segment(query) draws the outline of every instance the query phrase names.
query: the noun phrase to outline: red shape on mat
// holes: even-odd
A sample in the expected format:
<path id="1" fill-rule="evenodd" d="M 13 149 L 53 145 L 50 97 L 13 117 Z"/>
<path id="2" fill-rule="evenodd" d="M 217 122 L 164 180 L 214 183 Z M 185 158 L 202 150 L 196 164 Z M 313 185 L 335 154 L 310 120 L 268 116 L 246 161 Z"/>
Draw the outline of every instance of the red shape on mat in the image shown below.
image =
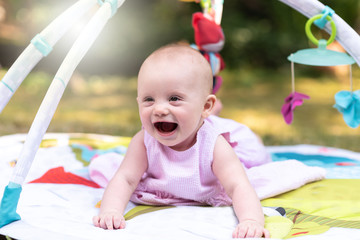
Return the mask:
<path id="1" fill-rule="evenodd" d="M 338 166 L 356 166 L 356 164 L 355 163 L 347 162 L 339 162 L 335 164 Z"/>
<path id="2" fill-rule="evenodd" d="M 309 232 L 310 231 L 306 231 L 304 232 L 300 232 L 292 234 L 292 236 L 295 236 L 303 234 L 308 234 Z"/>
<path id="3" fill-rule="evenodd" d="M 41 177 L 30 182 L 31 183 L 46 183 L 67 184 L 76 184 L 83 185 L 95 188 L 101 188 L 101 186 L 100 186 L 94 182 L 69 172 L 65 172 L 63 167 L 58 167 L 49 170 L 42 176 Z"/>

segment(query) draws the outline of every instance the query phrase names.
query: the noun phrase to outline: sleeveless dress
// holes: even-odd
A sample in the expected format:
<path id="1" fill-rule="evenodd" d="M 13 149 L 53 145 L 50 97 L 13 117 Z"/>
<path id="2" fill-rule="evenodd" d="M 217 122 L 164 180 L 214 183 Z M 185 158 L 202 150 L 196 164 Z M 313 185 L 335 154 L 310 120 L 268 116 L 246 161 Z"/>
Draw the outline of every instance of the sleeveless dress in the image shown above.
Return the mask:
<path id="1" fill-rule="evenodd" d="M 216 140 L 220 133 L 230 143 L 239 159 L 246 168 L 260 165 L 271 161 L 270 156 L 263 145 L 255 134 L 246 126 L 232 120 L 222 118 L 215 116 L 210 116 L 204 120 L 204 123 L 198 131 L 196 143 L 190 148 L 184 151 L 176 151 L 160 143 L 145 131 L 144 137 L 144 141 L 147 152 L 148 162 L 148 168 L 131 197 L 131 201 L 141 204 L 154 205 L 207 205 L 218 206 L 231 205 L 232 201 L 227 195 L 224 189 L 212 171 L 213 153 Z"/>

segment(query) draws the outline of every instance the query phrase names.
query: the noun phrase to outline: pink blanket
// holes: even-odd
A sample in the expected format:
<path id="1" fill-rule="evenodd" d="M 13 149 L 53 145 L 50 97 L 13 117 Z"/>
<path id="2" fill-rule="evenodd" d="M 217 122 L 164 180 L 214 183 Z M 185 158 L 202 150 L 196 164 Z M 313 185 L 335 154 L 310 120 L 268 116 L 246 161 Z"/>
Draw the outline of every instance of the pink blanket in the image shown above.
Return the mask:
<path id="1" fill-rule="evenodd" d="M 289 191 L 299 188 L 307 183 L 319 180 L 324 179 L 326 173 L 325 169 L 318 167 L 310 167 L 297 160 L 285 160 L 287 161 L 274 162 L 251 168 L 247 170 L 247 174 L 250 181 L 261 200 L 267 198 Z M 115 173 L 123 158 L 124 157 L 116 153 L 107 153 L 93 159 L 90 164 L 89 167 L 90 178 L 100 186 L 105 187 Z"/>

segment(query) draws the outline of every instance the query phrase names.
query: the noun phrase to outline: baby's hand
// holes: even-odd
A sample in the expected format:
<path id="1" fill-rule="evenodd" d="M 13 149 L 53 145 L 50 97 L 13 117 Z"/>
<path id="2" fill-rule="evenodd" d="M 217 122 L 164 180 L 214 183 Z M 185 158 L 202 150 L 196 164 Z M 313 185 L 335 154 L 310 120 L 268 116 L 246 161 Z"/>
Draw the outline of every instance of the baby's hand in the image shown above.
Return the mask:
<path id="1" fill-rule="evenodd" d="M 105 212 L 93 217 L 93 222 L 94 226 L 99 227 L 105 229 L 110 229 L 108 230 L 117 229 L 124 229 L 125 227 L 125 220 L 123 216 L 119 213 L 115 211 L 107 211 L 109 212 Z"/>
<path id="2" fill-rule="evenodd" d="M 261 224 L 254 220 L 244 220 L 238 224 L 233 233 L 233 238 L 262 238 L 260 237 L 270 238 L 270 234 L 268 230 L 264 228 Z"/>

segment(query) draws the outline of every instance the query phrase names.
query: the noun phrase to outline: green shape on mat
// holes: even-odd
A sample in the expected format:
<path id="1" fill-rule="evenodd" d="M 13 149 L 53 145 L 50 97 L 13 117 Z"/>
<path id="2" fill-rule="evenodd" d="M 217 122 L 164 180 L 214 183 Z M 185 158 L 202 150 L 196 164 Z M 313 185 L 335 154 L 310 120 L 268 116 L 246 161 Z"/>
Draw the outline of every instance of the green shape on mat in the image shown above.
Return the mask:
<path id="1" fill-rule="evenodd" d="M 125 220 L 129 220 L 133 218 L 142 214 L 143 214 L 160 210 L 165 209 L 172 208 L 176 206 L 154 206 L 140 205 L 133 208 L 124 215 Z"/>

